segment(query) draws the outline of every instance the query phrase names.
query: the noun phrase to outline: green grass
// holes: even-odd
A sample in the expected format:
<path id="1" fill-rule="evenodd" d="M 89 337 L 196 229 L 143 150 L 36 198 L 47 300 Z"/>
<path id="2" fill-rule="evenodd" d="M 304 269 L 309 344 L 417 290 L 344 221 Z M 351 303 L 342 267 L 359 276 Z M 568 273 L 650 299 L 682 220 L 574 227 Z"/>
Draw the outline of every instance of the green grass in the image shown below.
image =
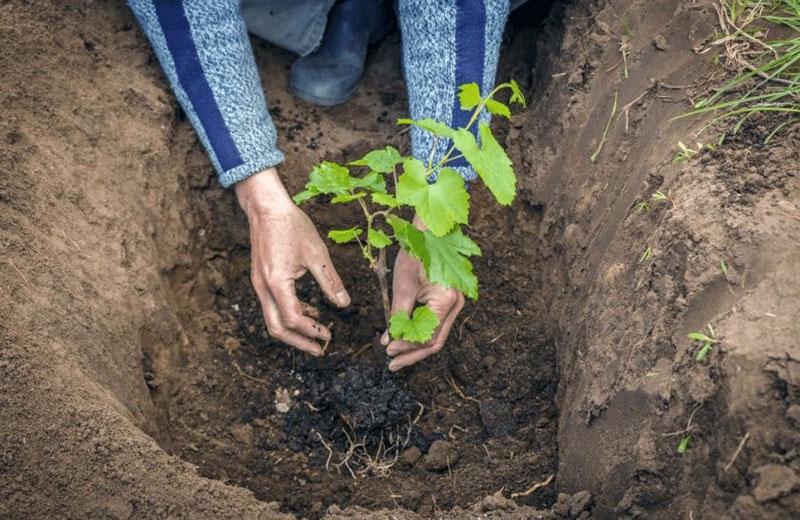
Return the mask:
<path id="1" fill-rule="evenodd" d="M 679 117 L 698 115 L 715 115 L 708 125 L 721 121 L 730 121 L 732 125 L 728 133 L 735 135 L 747 120 L 757 114 L 773 114 L 779 116 L 764 141 L 769 142 L 775 135 L 800 122 L 800 0 L 722 0 L 718 7 L 722 34 L 709 45 L 713 48 L 718 48 L 728 66 L 737 70 L 736 75 L 717 89 L 714 94 L 697 102 L 693 110 Z M 770 33 L 789 34 L 782 38 L 769 38 Z"/>

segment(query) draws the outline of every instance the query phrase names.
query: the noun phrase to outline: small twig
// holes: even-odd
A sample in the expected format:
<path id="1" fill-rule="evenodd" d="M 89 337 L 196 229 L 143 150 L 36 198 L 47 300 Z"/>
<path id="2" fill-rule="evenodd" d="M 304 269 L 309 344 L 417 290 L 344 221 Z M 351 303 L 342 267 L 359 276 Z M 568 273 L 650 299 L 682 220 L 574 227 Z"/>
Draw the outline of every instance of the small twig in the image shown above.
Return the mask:
<path id="1" fill-rule="evenodd" d="M 738 446 L 727 465 L 724 467 L 723 471 L 728 471 L 732 466 L 740 454 L 743 448 L 750 436 L 750 431 L 747 431 L 743 438 L 741 440 Z"/>
<path id="2" fill-rule="evenodd" d="M 686 426 L 684 429 L 677 431 L 663 434 L 661 435 L 665 437 L 674 436 L 680 435 L 686 433 L 690 433 L 694 429 L 693 422 L 693 418 L 695 414 L 699 409 L 701 407 L 701 403 L 697 403 L 691 413 Z"/>
<path id="3" fill-rule="evenodd" d="M 532 486 L 523 492 L 516 493 L 512 493 L 510 497 L 512 499 L 520 497 L 527 496 L 533 493 L 539 489 L 544 487 L 550 484 L 554 477 L 554 474 L 551 474 L 546 480 L 537 483 Z"/>
<path id="4" fill-rule="evenodd" d="M 231 359 L 232 364 L 240 375 L 245 378 L 250 380 L 261 384 L 265 386 L 269 386 L 269 383 L 265 380 L 260 379 L 250 375 L 245 372 L 238 364 L 235 360 Z"/>
<path id="5" fill-rule="evenodd" d="M 500 334 L 487 342 L 487 344 L 492 344 L 499 340 L 504 334 L 504 332 L 501 332 Z"/>
<path id="6" fill-rule="evenodd" d="M 482 446 L 488 457 L 490 462 L 494 462 L 494 460 L 488 448 L 485 443 L 482 443 Z"/>
<path id="7" fill-rule="evenodd" d="M 463 392 L 452 377 L 448 376 L 444 379 L 450 384 L 453 389 L 462 399 L 472 401 L 477 403 L 481 403 L 478 399 L 468 396 Z"/>

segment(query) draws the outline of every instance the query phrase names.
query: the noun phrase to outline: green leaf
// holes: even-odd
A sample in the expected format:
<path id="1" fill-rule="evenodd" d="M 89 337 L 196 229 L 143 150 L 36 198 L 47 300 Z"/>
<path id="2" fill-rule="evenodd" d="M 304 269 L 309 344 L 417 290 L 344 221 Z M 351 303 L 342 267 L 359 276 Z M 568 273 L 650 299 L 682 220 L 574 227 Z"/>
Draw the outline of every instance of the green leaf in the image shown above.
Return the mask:
<path id="1" fill-rule="evenodd" d="M 502 147 L 494 137 L 488 124 L 483 122 L 479 126 L 481 141 L 481 146 L 479 147 L 473 134 L 464 129 L 457 130 L 453 138 L 455 146 L 464 156 L 492 193 L 497 201 L 503 205 L 510 205 L 516 194 L 516 178 L 511 161 Z"/>
<path id="2" fill-rule="evenodd" d="M 392 228 L 394 233 L 394 237 L 402 249 L 403 249 L 412 256 L 426 263 L 428 256 L 425 241 L 425 236 L 423 232 L 419 230 L 410 222 L 394 215 L 387 215 L 387 222 Z"/>
<path id="3" fill-rule="evenodd" d="M 468 236 L 464 235 L 459 226 L 443 237 L 438 237 L 429 231 L 424 232 L 425 245 L 422 259 L 428 280 L 446 287 L 452 287 L 457 289 L 474 300 L 478 298 L 478 281 L 473 272 L 472 264 L 468 257 L 481 254 L 480 248 Z"/>
<path id="4" fill-rule="evenodd" d="M 422 162 L 416 159 L 405 159 L 404 164 L 404 173 L 399 177 L 397 185 L 397 199 L 399 203 L 406 204 L 415 208 L 417 213 L 433 234 L 437 236 L 442 236 L 446 234 L 457 224 L 464 224 L 468 223 L 469 195 L 465 188 L 463 178 L 456 172 L 450 168 L 444 168 L 440 171 L 436 183 L 429 184 L 426 175 L 425 167 Z"/>
<path id="5" fill-rule="evenodd" d="M 481 103 L 482 99 L 478 84 L 473 82 L 473 83 L 464 84 L 459 87 L 458 97 L 459 99 L 461 109 L 465 111 L 470 111 Z"/>
<path id="6" fill-rule="evenodd" d="M 486 108 L 491 114 L 506 117 L 507 119 L 511 119 L 511 112 L 508 106 L 502 102 L 491 99 L 486 101 Z"/>
<path id="7" fill-rule="evenodd" d="M 402 311 L 396 313 L 391 316 L 389 331 L 393 339 L 400 339 L 415 343 L 425 343 L 431 339 L 436 328 L 439 324 L 439 320 L 436 314 L 427 306 L 421 306 L 414 310 L 411 319 L 406 313 Z"/>
<path id="8" fill-rule="evenodd" d="M 295 204 L 299 205 L 321 194 L 320 192 L 314 189 L 307 189 L 294 195 L 292 198 Z"/>
<path id="9" fill-rule="evenodd" d="M 392 208 L 395 208 L 399 206 L 399 204 L 395 197 L 386 193 L 372 193 L 372 200 L 374 203 Z"/>
<path id="10" fill-rule="evenodd" d="M 368 240 L 369 244 L 376 248 L 381 249 L 391 245 L 392 241 L 384 232 L 379 229 L 373 228 L 372 227 L 368 229 Z"/>
<path id="11" fill-rule="evenodd" d="M 397 124 L 402 125 L 412 125 L 423 129 L 435 135 L 452 139 L 456 131 L 444 124 L 432 119 L 413 120 L 402 118 L 397 120 Z"/>
<path id="12" fill-rule="evenodd" d="M 715 343 L 717 341 L 713 338 L 712 338 L 701 332 L 693 332 L 688 334 L 688 338 L 692 340 L 711 343 Z"/>
<path id="13" fill-rule="evenodd" d="M 691 445 L 691 437 L 689 436 L 684 436 L 679 442 L 677 446 L 677 452 L 680 454 L 684 454 L 688 449 Z"/>
<path id="14" fill-rule="evenodd" d="M 386 192 L 386 185 L 385 180 L 381 174 L 375 171 L 371 171 L 362 178 L 351 178 L 350 184 L 350 189 L 364 188 L 371 192 L 384 193 Z"/>
<path id="15" fill-rule="evenodd" d="M 508 82 L 512 92 L 511 96 L 509 100 L 510 103 L 516 103 L 522 105 L 523 107 L 526 106 L 526 101 L 518 84 L 515 80 L 512 79 Z"/>
<path id="16" fill-rule="evenodd" d="M 330 194 L 337 194 L 344 193 L 350 190 L 354 180 L 349 174 L 349 170 L 345 167 L 333 162 L 326 161 L 314 167 L 310 175 L 310 179 L 306 186 L 306 191 L 315 191 L 319 193 Z"/>
<path id="17" fill-rule="evenodd" d="M 339 194 L 335 196 L 331 199 L 331 204 L 337 204 L 346 203 L 366 196 L 366 192 L 360 192 L 356 193 L 345 193 Z"/>
<path id="18" fill-rule="evenodd" d="M 332 230 L 328 232 L 328 237 L 335 242 L 339 244 L 349 243 L 357 239 L 364 231 L 360 228 L 355 227 L 350 229 L 338 230 Z"/>
<path id="19" fill-rule="evenodd" d="M 696 354 L 696 361 L 701 362 L 705 360 L 710 352 L 712 347 L 711 343 L 705 342 Z"/>
<path id="20" fill-rule="evenodd" d="M 398 150 L 388 145 L 385 149 L 371 151 L 365 155 L 362 159 L 348 163 L 351 165 L 358 166 L 366 166 L 377 172 L 384 173 L 389 173 L 393 171 L 397 164 L 401 163 L 403 159 Z"/>

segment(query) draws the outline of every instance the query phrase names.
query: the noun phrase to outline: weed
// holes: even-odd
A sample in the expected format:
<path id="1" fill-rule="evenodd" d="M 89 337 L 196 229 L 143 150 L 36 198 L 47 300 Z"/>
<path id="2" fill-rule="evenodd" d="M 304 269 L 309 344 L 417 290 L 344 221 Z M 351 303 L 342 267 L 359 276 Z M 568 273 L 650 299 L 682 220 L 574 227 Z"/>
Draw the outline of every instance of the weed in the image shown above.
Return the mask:
<path id="1" fill-rule="evenodd" d="M 723 274 L 723 275 L 727 276 L 728 272 L 728 267 L 727 263 L 724 259 L 720 261 L 720 269 Z"/>
<path id="2" fill-rule="evenodd" d="M 696 144 L 697 148 L 692 148 L 686 145 L 682 141 L 678 141 L 678 153 L 673 160 L 675 163 L 687 160 L 695 157 L 705 150 L 712 151 L 716 149 L 716 145 L 709 143 L 705 143 L 697 142 Z"/>
<path id="3" fill-rule="evenodd" d="M 714 94 L 695 103 L 694 109 L 681 117 L 704 114 L 717 114 L 708 124 L 723 120 L 734 122 L 729 134 L 735 135 L 746 121 L 756 114 L 765 113 L 783 115 L 782 121 L 775 125 L 765 139 L 766 144 L 780 131 L 800 122 L 800 0 L 722 0 L 715 5 L 722 35 L 698 52 L 703 53 L 719 47 L 722 51 L 723 64 L 736 75 L 716 90 Z M 766 39 L 769 32 L 773 27 L 792 34 L 789 38 Z M 723 133 L 720 142 L 726 137 Z"/>
<path id="4" fill-rule="evenodd" d="M 597 149 L 594 153 L 590 158 L 592 163 L 596 163 L 600 153 L 604 145 L 607 140 L 608 133 L 612 123 L 617 110 L 618 94 L 617 90 L 614 93 L 611 110 L 611 113 L 608 120 L 601 137 L 601 139 Z"/>
<path id="5" fill-rule="evenodd" d="M 692 439 L 690 435 L 684 435 L 680 440 L 677 446 L 676 451 L 680 454 L 684 454 L 688 450 L 691 445 Z"/>
<path id="6" fill-rule="evenodd" d="M 713 344 L 719 343 L 715 336 L 715 332 L 710 323 L 707 325 L 708 335 L 702 332 L 693 332 L 688 334 L 688 338 L 693 341 L 698 342 L 702 345 L 694 357 L 698 362 L 702 362 L 706 359 L 712 348 Z"/>
<path id="7" fill-rule="evenodd" d="M 512 80 L 499 85 L 484 97 L 476 83 L 461 85 L 458 95 L 461 109 L 473 114 L 464 128 L 453 128 L 432 119 L 399 119 L 398 124 L 415 126 L 452 144 L 438 163 L 433 161 L 433 150 L 427 162 L 408 156 L 403 156 L 393 147 L 370 151 L 360 159 L 343 165 L 327 161 L 313 168 L 304 190 L 293 197 L 298 204 L 322 195 L 329 195 L 331 204 L 359 204 L 364 216 L 361 226 L 329 231 L 329 238 L 339 244 L 355 242 L 379 280 L 386 323 L 392 337 L 419 343 L 429 340 L 439 323 L 437 316 L 426 305 L 415 309 L 410 317 L 403 312 L 391 316 L 387 276 L 386 249 L 395 243 L 422 263 L 428 278 L 432 283 L 456 289 L 472 299 L 478 298 L 478 283 L 469 257 L 482 254 L 480 248 L 461 229 L 469 223 L 470 195 L 460 174 L 449 165 L 462 157 L 467 161 L 500 204 L 509 206 L 516 196 L 516 177 L 509 158 L 487 123 L 478 122 L 484 110 L 498 116 L 511 118 L 510 104 L 526 105 L 518 83 Z M 421 231 L 411 222 L 397 215 L 405 208 L 412 208 L 427 229 Z M 499 92 L 510 91 L 508 104 L 494 98 Z M 361 177 L 351 175 L 351 167 L 367 169 Z M 477 127 L 480 143 L 473 131 Z"/>

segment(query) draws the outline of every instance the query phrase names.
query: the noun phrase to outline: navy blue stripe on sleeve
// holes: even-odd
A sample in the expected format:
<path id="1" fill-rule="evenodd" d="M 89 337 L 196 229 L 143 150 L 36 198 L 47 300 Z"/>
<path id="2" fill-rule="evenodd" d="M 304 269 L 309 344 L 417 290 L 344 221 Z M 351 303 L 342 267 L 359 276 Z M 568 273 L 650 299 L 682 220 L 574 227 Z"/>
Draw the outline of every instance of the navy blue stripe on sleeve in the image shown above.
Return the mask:
<path id="1" fill-rule="evenodd" d="M 486 8 L 484 0 L 457 0 L 456 5 L 456 75 L 456 87 L 473 82 L 477 83 L 483 94 L 483 85 L 485 53 Z M 471 116 L 470 112 L 462 110 L 457 96 L 455 96 L 452 117 L 452 128 L 460 128 L 466 126 Z M 467 160 L 462 157 L 450 163 L 450 166 L 468 166 Z M 477 125 L 472 130 L 477 136 Z"/>
<path id="2" fill-rule="evenodd" d="M 213 150 L 221 169 L 225 171 L 241 165 L 243 161 L 223 118 L 201 65 L 182 0 L 156 0 L 154 4 L 157 16 L 167 43 L 168 48 L 174 62 L 179 83 L 187 95 Z"/>

